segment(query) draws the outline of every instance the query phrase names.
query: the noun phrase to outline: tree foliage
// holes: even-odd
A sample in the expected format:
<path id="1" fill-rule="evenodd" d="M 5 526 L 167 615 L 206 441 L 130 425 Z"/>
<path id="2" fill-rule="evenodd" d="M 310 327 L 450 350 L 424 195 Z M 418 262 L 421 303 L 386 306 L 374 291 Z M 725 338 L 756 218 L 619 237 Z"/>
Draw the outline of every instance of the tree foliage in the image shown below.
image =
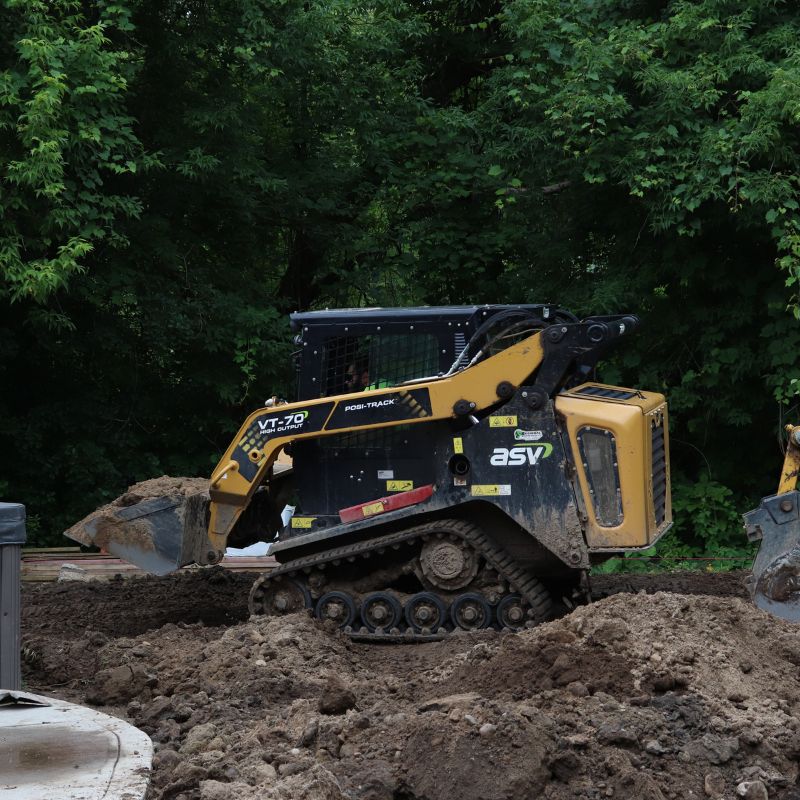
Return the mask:
<path id="1" fill-rule="evenodd" d="M 335 305 L 547 301 L 584 313 L 637 312 L 646 325 L 604 368 L 601 378 L 666 392 L 671 404 L 677 547 L 734 547 L 720 530 L 757 497 L 772 490 L 780 457 L 775 441 L 780 421 L 796 413 L 800 334 L 794 314 L 800 262 L 798 139 L 800 16 L 790 2 L 745 0 L 507 0 L 436 0 L 424 4 L 355 0 L 140 0 L 103 2 L 9 0 L 0 11 L 0 382 L 11 389 L 0 394 L 0 492 L 28 503 L 36 541 L 45 541 L 132 481 L 158 474 L 206 474 L 245 413 L 269 394 L 293 392 L 286 311 Z"/>
<path id="2" fill-rule="evenodd" d="M 58 0 L 54 2 L 8 2 L 0 11 L 3 33 L 0 50 L 0 141 L 2 148 L 0 211 L 0 267 L 4 277 L 3 294 L 14 300 L 31 299 L 42 303 L 68 284 L 70 277 L 85 270 L 88 256 L 101 241 L 111 248 L 128 243 L 118 228 L 120 221 L 140 214 L 141 202 L 126 190 L 124 178 L 147 164 L 126 107 L 126 93 L 134 66 L 131 52 L 111 41 L 111 34 L 132 29 L 126 9 L 101 4 L 91 16 L 81 11 L 80 3 Z M 38 315 L 44 324 L 69 324 L 67 319 L 55 313 Z"/>

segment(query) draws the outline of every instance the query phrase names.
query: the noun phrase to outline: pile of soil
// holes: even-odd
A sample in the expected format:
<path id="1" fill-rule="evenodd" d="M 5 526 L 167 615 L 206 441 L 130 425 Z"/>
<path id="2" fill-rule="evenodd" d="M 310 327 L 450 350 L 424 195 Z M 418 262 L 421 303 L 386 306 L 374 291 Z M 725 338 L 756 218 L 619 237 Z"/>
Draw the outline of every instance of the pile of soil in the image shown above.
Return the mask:
<path id="1" fill-rule="evenodd" d="M 712 573 L 701 571 L 689 571 L 655 574 L 618 574 L 596 575 L 591 578 L 592 594 L 598 599 L 622 592 L 630 592 L 634 593 L 642 591 L 651 594 L 661 591 L 693 595 L 710 595 L 722 597 L 738 597 L 748 600 L 750 596 L 745 583 L 750 575 L 750 570 L 734 570 L 721 573 Z"/>
<path id="2" fill-rule="evenodd" d="M 205 478 L 185 477 L 173 477 L 165 475 L 160 477 L 147 480 L 131 485 L 126 492 L 107 504 L 96 509 L 65 531 L 64 535 L 85 545 L 105 546 L 103 526 L 107 522 L 113 525 L 116 519 L 116 512 L 135 505 L 142 501 L 166 497 L 179 498 L 195 498 L 199 507 L 208 499 L 209 480 Z M 94 527 L 94 533 L 87 532 L 87 526 Z M 131 527 L 129 535 L 134 535 L 135 528 Z"/>
<path id="3" fill-rule="evenodd" d="M 97 668 L 100 649 L 110 641 L 122 637 L 132 637 L 174 622 L 207 626 L 228 626 L 247 620 L 249 614 L 247 605 L 248 593 L 257 574 L 231 572 L 218 568 L 185 570 L 165 577 L 116 578 L 109 581 L 22 584 L 23 668 L 28 682 L 47 693 L 57 688 L 79 685 Z"/>
<path id="4" fill-rule="evenodd" d="M 410 800 L 546 798 L 732 798 L 800 800 L 797 784 L 800 759 L 800 684 L 800 629 L 762 613 L 740 597 L 622 591 L 537 628 L 514 635 L 488 631 L 421 645 L 369 645 L 356 643 L 303 615 L 219 623 L 174 621 L 141 634 L 129 617 L 145 608 L 121 608 L 116 633 L 103 594 L 119 588 L 113 584 L 37 588 L 25 596 L 24 645 L 39 656 L 25 667 L 31 690 L 38 690 L 37 680 L 54 677 L 48 667 L 65 625 L 62 609 L 82 608 L 82 620 L 69 623 L 92 651 L 93 670 L 80 661 L 62 661 L 63 693 L 125 715 L 152 736 L 157 749 L 149 798 L 187 800 Z M 217 591 L 210 577 L 179 576 L 152 583 L 167 592 L 170 579 L 191 608 L 194 599 L 183 582 L 205 580 L 208 597 Z M 70 594 L 81 600 L 91 587 L 96 593 L 94 607 L 71 603 Z M 126 582 L 138 592 L 148 581 Z M 220 584 L 221 595 L 228 596 L 233 584 Z"/>

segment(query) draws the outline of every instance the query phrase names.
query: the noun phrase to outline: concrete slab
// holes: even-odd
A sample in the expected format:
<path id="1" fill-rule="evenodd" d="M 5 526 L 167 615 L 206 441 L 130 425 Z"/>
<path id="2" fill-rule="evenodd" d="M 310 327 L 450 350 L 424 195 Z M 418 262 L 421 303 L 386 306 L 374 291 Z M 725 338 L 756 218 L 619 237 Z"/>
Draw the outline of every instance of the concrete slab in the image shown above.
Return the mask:
<path id="1" fill-rule="evenodd" d="M 152 742 L 146 734 L 122 720 L 82 706 L 33 694 L 0 690 L 0 800 L 140 800 L 144 797 L 149 780 L 152 757 Z"/>

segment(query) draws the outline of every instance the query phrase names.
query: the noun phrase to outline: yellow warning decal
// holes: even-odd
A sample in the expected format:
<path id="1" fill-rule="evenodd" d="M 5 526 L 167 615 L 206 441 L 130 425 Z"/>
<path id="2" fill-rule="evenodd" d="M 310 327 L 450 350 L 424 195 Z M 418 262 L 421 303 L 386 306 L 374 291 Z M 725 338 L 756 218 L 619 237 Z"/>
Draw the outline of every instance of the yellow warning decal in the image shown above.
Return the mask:
<path id="1" fill-rule="evenodd" d="M 401 492 L 413 490 L 415 484 L 410 480 L 387 480 L 386 485 L 387 491 L 397 492 Z"/>
<path id="2" fill-rule="evenodd" d="M 489 417 L 489 426 L 494 428 L 497 427 L 517 427 L 518 423 L 518 417 L 515 415 L 506 416 L 498 415 Z"/>
<path id="3" fill-rule="evenodd" d="M 511 485 L 478 485 L 472 484 L 471 491 L 472 496 L 506 496 L 511 495 Z"/>
<path id="4" fill-rule="evenodd" d="M 313 521 L 317 518 L 313 517 L 301 517 L 293 516 L 291 519 L 291 527 L 299 529 L 309 529 L 312 527 Z"/>
<path id="5" fill-rule="evenodd" d="M 385 510 L 382 502 L 375 502 L 362 507 L 362 512 L 364 517 L 366 517 L 381 513 Z"/>
<path id="6" fill-rule="evenodd" d="M 463 454 L 463 441 L 461 437 L 454 437 L 453 440 L 453 445 L 454 453 L 459 454 Z"/>

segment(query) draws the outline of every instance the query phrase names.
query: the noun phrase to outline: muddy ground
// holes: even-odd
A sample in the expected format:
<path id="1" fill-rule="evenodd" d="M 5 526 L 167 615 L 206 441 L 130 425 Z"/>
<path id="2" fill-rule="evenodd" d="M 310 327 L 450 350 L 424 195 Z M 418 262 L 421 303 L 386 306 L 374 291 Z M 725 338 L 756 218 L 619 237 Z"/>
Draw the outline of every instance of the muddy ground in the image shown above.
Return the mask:
<path id="1" fill-rule="evenodd" d="M 125 716 L 150 734 L 157 746 L 150 800 L 224 800 L 262 798 L 273 800 L 490 800 L 539 798 L 800 798 L 800 683 L 800 629 L 756 610 L 746 599 L 742 574 L 603 578 L 594 584 L 606 597 L 563 618 L 519 634 L 484 632 L 422 645 L 360 645 L 304 616 L 247 620 L 246 595 L 252 577 L 211 569 L 165 578 L 129 579 L 102 584 L 71 583 L 25 586 L 23 597 L 24 676 L 29 689 L 95 705 Z"/>

